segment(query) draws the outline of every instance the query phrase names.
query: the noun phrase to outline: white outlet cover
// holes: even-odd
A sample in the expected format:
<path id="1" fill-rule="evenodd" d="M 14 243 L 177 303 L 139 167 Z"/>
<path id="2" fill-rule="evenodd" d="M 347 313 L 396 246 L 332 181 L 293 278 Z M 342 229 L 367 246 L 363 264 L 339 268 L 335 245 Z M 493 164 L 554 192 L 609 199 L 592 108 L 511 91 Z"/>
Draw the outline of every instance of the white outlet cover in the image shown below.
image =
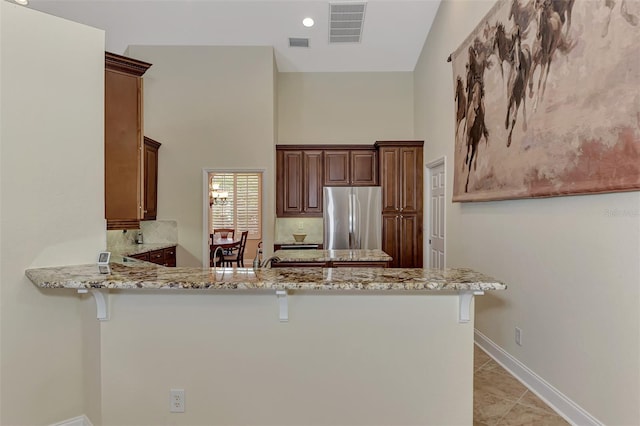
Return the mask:
<path id="1" fill-rule="evenodd" d="M 170 389 L 170 412 L 175 413 L 181 413 L 185 412 L 185 398 L 184 389 Z"/>

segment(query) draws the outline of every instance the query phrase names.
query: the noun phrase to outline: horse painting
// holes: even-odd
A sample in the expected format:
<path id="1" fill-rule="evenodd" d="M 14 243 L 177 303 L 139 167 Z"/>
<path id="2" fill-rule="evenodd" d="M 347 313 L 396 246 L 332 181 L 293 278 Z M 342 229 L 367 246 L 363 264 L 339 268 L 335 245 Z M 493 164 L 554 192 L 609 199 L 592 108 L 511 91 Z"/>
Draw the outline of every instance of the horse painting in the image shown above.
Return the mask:
<path id="1" fill-rule="evenodd" d="M 640 37 L 640 2 L 635 0 L 597 0 L 590 2 L 571 0 L 498 0 L 450 58 L 453 64 L 452 99 L 454 103 L 455 131 L 453 201 L 477 201 L 556 196 L 571 194 L 640 190 L 640 104 L 637 96 L 640 85 L 640 66 L 637 41 Z"/>

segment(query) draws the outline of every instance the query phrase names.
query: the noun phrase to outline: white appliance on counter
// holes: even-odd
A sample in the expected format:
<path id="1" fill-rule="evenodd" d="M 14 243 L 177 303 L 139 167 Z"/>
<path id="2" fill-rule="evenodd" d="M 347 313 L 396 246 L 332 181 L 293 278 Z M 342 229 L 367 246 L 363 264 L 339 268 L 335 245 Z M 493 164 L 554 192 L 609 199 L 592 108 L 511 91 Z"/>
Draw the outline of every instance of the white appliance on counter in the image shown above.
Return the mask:
<path id="1" fill-rule="evenodd" d="M 323 187 L 324 249 L 382 249 L 382 212 L 381 187 Z"/>

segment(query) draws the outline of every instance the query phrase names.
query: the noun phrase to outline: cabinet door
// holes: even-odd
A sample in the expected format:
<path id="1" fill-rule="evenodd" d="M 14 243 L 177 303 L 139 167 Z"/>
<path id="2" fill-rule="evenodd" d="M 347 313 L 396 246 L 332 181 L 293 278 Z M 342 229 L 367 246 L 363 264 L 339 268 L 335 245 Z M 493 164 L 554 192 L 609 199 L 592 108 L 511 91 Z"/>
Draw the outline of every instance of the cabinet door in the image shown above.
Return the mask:
<path id="1" fill-rule="evenodd" d="M 105 216 L 108 221 L 138 220 L 142 217 L 141 192 L 141 123 L 140 119 L 141 79 L 137 77 L 118 72 L 107 70 L 105 74 Z"/>
<path id="2" fill-rule="evenodd" d="M 144 261 L 149 261 L 149 252 L 146 252 L 142 253 L 129 256 L 127 257 L 129 257 Z"/>
<path id="3" fill-rule="evenodd" d="M 175 267 L 176 265 L 176 247 L 170 247 L 164 249 L 164 266 L 171 267 Z"/>
<path id="4" fill-rule="evenodd" d="M 155 220 L 157 216 L 157 187 L 158 165 L 158 151 L 160 143 L 146 137 L 144 139 L 144 207 L 143 216 L 145 220 Z"/>
<path id="5" fill-rule="evenodd" d="M 353 150 L 350 154 L 350 176 L 351 185 L 356 186 L 375 186 L 378 184 L 377 169 L 377 156 L 375 150 Z"/>
<path id="6" fill-rule="evenodd" d="M 324 186 L 350 186 L 350 152 L 347 150 L 324 150 Z"/>
<path id="7" fill-rule="evenodd" d="M 382 214 L 382 250 L 393 258 L 389 263 L 389 267 L 395 268 L 400 267 L 399 238 L 398 216 L 394 214 Z"/>
<path id="8" fill-rule="evenodd" d="M 401 195 L 399 199 L 399 210 L 403 213 L 415 213 L 423 211 L 423 179 L 422 156 L 422 147 L 404 147 L 400 149 L 398 161 L 400 161 L 399 168 L 400 175 L 399 190 Z"/>
<path id="9" fill-rule="evenodd" d="M 382 147 L 379 152 L 380 158 L 380 170 L 382 193 L 382 206 L 383 212 L 395 213 L 399 211 L 399 187 L 398 183 L 399 177 L 399 149 L 394 147 Z"/>
<path id="10" fill-rule="evenodd" d="M 165 261 L 164 255 L 164 251 L 165 250 L 161 249 L 160 250 L 156 250 L 149 252 L 149 261 L 155 264 L 164 265 Z"/>
<path id="11" fill-rule="evenodd" d="M 303 151 L 303 163 L 302 178 L 304 183 L 303 196 L 303 213 L 307 216 L 322 216 L 323 206 L 323 153 L 320 149 L 319 151 Z"/>
<path id="12" fill-rule="evenodd" d="M 418 215 L 399 215 L 399 245 L 398 249 L 399 253 L 399 267 L 404 268 L 421 268 L 423 263 L 422 260 L 422 238 L 421 231 L 422 227 Z"/>
<path id="13" fill-rule="evenodd" d="M 277 183 L 278 193 L 277 212 L 278 216 L 297 215 L 301 214 L 303 209 L 302 198 L 303 198 L 302 189 L 303 168 L 302 151 L 277 151 Z"/>

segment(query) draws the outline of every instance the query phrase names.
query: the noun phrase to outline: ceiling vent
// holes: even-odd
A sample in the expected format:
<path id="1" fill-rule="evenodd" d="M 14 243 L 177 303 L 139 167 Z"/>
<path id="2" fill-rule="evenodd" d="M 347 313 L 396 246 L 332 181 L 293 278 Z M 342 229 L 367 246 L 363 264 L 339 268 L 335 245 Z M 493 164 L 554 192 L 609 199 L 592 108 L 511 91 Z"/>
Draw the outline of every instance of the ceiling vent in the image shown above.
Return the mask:
<path id="1" fill-rule="evenodd" d="M 329 3 L 330 8 L 329 43 L 359 43 L 361 39 L 366 3 L 362 2 L 351 2 L 349 3 Z"/>
<path id="2" fill-rule="evenodd" d="M 289 47 L 309 47 L 309 39 L 307 38 L 289 38 Z"/>

